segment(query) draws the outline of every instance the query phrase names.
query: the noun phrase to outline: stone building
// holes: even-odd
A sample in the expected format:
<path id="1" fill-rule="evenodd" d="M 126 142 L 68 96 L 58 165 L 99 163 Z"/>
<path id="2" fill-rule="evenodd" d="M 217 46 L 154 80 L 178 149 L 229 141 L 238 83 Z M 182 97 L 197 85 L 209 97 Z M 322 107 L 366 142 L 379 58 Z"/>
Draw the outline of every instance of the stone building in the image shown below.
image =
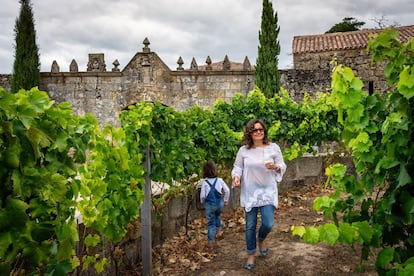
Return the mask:
<path id="1" fill-rule="evenodd" d="M 46 91 L 51 99 L 57 102 L 69 102 L 72 106 L 75 114 L 80 115 L 91 112 L 101 124 L 107 123 L 119 126 L 118 115 L 122 110 L 139 101 L 158 101 L 177 110 L 182 111 L 192 106 L 213 107 L 215 101 L 219 99 L 230 102 L 237 92 L 245 95 L 254 88 L 255 79 L 254 68 L 247 57 L 241 62 L 230 61 L 226 55 L 223 61 L 213 62 L 208 56 L 204 65 L 198 65 L 194 57 L 189 68 L 182 68 L 183 62 L 180 56 L 177 62 L 178 66 L 175 70 L 171 70 L 159 57 L 156 53 L 150 50 L 148 39 L 145 39 L 142 51 L 136 53 L 126 66 L 122 70 L 118 68 L 120 64 L 116 59 L 113 63 L 113 68 L 108 72 L 103 52 L 89 54 L 87 66 L 87 71 L 79 72 L 77 62 L 73 59 L 69 67 L 69 72 L 61 72 L 59 64 L 54 61 L 51 66 L 51 72 L 41 72 L 41 79 L 40 90 Z M 313 95 L 317 91 L 327 91 L 330 84 L 329 70 L 281 70 L 281 85 L 288 90 L 292 98 L 297 101 L 302 101 L 305 92 Z M 0 75 L 0 86 L 10 91 L 10 75 Z"/>
<path id="2" fill-rule="evenodd" d="M 150 50 L 148 39 L 145 39 L 142 51 L 137 53 L 122 70 L 118 69 L 119 63 L 115 60 L 111 71 L 107 71 L 103 52 L 90 54 L 86 72 L 78 72 L 76 62 L 72 60 L 70 72 L 59 72 L 57 63 L 53 65 L 50 73 L 41 73 L 41 82 L 40 89 L 48 92 L 50 98 L 58 102 L 66 101 L 72 104 L 75 113 L 79 115 L 86 113 L 92 113 L 102 123 L 108 123 L 118 125 L 118 115 L 125 108 L 140 101 L 158 101 L 179 111 L 182 111 L 196 104 L 203 107 L 212 106 L 218 98 L 229 102 L 237 92 L 246 95 L 254 87 L 254 71 L 247 57 L 242 65 L 230 62 L 227 57 L 219 64 L 212 64 L 209 60 L 206 66 L 198 66 L 194 58 L 189 69 L 182 68 L 183 61 L 179 58 L 177 70 L 171 71 L 156 53 Z"/>
<path id="3" fill-rule="evenodd" d="M 353 69 L 356 75 L 363 80 L 366 88 L 369 92 L 378 91 L 382 92 L 386 91 L 387 87 L 384 77 L 384 64 L 372 64 L 371 57 L 367 49 L 368 41 L 370 35 L 379 33 L 381 29 L 367 29 L 357 31 L 333 33 L 316 35 L 294 36 L 292 46 L 294 69 L 309 70 L 330 70 L 332 67 L 331 60 L 336 59 L 338 64 L 342 64 Z M 405 42 L 414 37 L 414 25 L 397 27 L 395 28 L 400 33 L 399 40 Z"/>
<path id="4" fill-rule="evenodd" d="M 68 101 L 77 115 L 92 113 L 102 125 L 107 123 L 119 126 L 118 115 L 122 110 L 139 101 L 158 101 L 181 112 L 191 106 L 212 107 L 217 99 L 230 102 L 236 93 L 246 94 L 254 88 L 255 79 L 254 68 L 247 57 L 241 62 L 230 61 L 227 54 L 222 61 L 214 62 L 208 56 L 204 65 L 199 65 L 193 57 L 189 68 L 182 68 L 184 63 L 181 57 L 177 61 L 178 67 L 173 71 L 149 48 L 150 42 L 145 37 L 143 50 L 136 53 L 125 67 L 121 71 L 118 60 L 112 61 L 113 68 L 108 72 L 104 53 L 89 53 L 86 71 L 79 71 L 77 62 L 73 59 L 69 67 L 69 72 L 61 72 L 57 62 L 52 63 L 50 72 L 42 72 L 40 89 L 48 92 L 50 98 L 58 102 Z M 364 82 L 367 91 L 386 91 L 386 86 L 382 65 L 373 64 L 366 50 L 369 34 L 378 33 L 379 29 L 339 33 L 301 36 L 294 37 L 292 46 L 294 69 L 280 70 L 281 86 L 287 90 L 295 101 L 301 101 L 305 93 L 315 96 L 317 92 L 329 92 L 331 81 L 331 59 L 336 58 L 338 62 L 351 67 Z M 405 41 L 414 36 L 414 25 L 396 28 L 400 33 L 400 40 Z M 10 75 L 0 75 L 0 86 L 10 91 Z"/>

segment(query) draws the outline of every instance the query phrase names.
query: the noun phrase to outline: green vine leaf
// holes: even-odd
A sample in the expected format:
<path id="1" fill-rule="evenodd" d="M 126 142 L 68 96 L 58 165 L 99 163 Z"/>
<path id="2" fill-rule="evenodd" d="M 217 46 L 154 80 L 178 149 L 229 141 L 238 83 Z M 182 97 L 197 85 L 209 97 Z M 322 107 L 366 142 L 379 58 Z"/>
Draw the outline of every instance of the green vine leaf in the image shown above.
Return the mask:
<path id="1" fill-rule="evenodd" d="M 321 242 L 326 242 L 328 245 L 333 246 L 337 241 L 339 237 L 339 232 L 337 228 L 334 224 L 327 224 L 319 226 L 318 230 L 319 232 L 319 238 Z"/>
<path id="2" fill-rule="evenodd" d="M 400 74 L 400 79 L 397 85 L 397 88 L 402 95 L 408 100 L 414 96 L 414 66 L 412 65 L 410 66 L 404 66 L 403 70 Z"/>
<path id="3" fill-rule="evenodd" d="M 90 234 L 86 236 L 85 241 L 86 246 L 91 247 L 93 247 L 97 245 L 101 242 L 101 240 L 99 236 L 95 234 Z"/>
<path id="4" fill-rule="evenodd" d="M 400 167 L 400 172 L 398 178 L 398 188 L 403 187 L 408 184 L 411 183 L 412 183 L 412 178 L 407 171 L 406 166 L 406 164 L 401 164 Z"/>
<path id="5" fill-rule="evenodd" d="M 386 268 L 394 259 L 395 250 L 392 248 L 385 248 L 379 252 L 376 262 L 376 266 L 383 269 L 387 269 Z"/>
<path id="6" fill-rule="evenodd" d="M 352 226 L 356 227 L 358 229 L 358 233 L 359 231 L 361 237 L 366 244 L 370 244 L 370 243 L 375 231 L 374 230 L 369 224 L 367 221 L 362 221 L 360 222 L 356 222 L 352 223 Z"/>
<path id="7" fill-rule="evenodd" d="M 353 243 L 358 236 L 358 232 L 356 228 L 352 226 L 348 223 L 341 223 L 339 226 L 339 234 L 338 241 L 342 243 L 349 244 L 353 244 Z"/>
<path id="8" fill-rule="evenodd" d="M 320 240 L 320 233 L 316 227 L 310 226 L 312 227 L 307 227 L 306 230 L 305 234 L 303 236 L 303 240 L 306 242 L 314 244 L 318 243 Z"/>
<path id="9" fill-rule="evenodd" d="M 306 232 L 306 228 L 303 226 L 293 226 L 291 227 L 292 235 L 298 235 L 299 237 L 303 237 Z"/>

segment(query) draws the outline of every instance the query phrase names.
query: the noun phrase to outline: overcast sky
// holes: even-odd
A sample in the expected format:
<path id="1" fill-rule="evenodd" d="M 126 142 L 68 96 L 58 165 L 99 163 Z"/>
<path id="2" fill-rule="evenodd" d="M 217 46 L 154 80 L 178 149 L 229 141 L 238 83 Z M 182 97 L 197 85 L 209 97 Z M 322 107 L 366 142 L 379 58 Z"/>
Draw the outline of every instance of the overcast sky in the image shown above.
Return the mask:
<path id="1" fill-rule="evenodd" d="M 253 66 L 256 61 L 263 0 L 58 0 L 32 0 L 32 8 L 35 23 L 37 44 L 39 48 L 41 67 L 41 72 L 50 72 L 54 59 L 59 64 L 61 72 L 68 72 L 71 60 L 76 59 L 80 71 L 85 71 L 89 53 L 104 53 L 107 71 L 113 68 L 112 62 L 117 58 L 120 63 L 119 69 L 123 69 L 137 52 L 142 51 L 144 38 L 148 38 L 151 44 L 149 46 L 167 65 L 172 70 L 176 70 L 178 57 L 183 57 L 185 69 L 190 67 L 193 56 L 199 65 L 204 65 L 208 55 L 215 62 L 222 61 L 227 54 L 231 61 L 240 62 L 247 56 Z M 273 8 L 277 12 L 280 29 L 279 38 L 281 49 L 279 60 L 279 69 L 292 68 L 292 41 L 294 35 L 322 34 L 346 17 L 352 17 L 367 23 L 361 28 L 375 28 L 379 26 L 377 22 L 383 18 L 385 25 L 398 25 L 402 26 L 414 24 L 414 1 L 407 0 L 273 0 Z M 0 15 L 0 73 L 8 74 L 12 72 L 15 40 L 14 26 L 20 10 L 19 0 L 1 0 Z"/>

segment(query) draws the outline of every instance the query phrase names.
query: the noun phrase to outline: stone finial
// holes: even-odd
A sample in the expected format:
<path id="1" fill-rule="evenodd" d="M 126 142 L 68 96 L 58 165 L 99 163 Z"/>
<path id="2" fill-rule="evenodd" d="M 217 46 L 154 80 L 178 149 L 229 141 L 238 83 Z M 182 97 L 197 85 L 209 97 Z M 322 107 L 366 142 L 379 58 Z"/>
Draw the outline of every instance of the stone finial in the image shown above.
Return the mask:
<path id="1" fill-rule="evenodd" d="M 207 66 L 206 65 L 206 70 L 212 70 L 211 62 L 212 63 L 210 56 L 208 56 L 205 62 L 206 62 Z"/>
<path id="2" fill-rule="evenodd" d="M 115 66 L 112 68 L 113 73 L 114 72 L 119 72 L 120 70 L 118 67 L 120 64 L 118 60 L 116 58 L 112 64 Z"/>
<path id="3" fill-rule="evenodd" d="M 148 47 L 150 44 L 150 43 L 147 37 L 146 37 L 143 42 L 144 46 L 144 48 L 142 49 L 144 53 L 150 53 L 150 48 Z"/>
<path id="4" fill-rule="evenodd" d="M 146 67 L 151 66 L 152 62 L 152 60 L 151 55 L 147 54 L 145 55 L 141 55 L 140 60 L 140 62 L 141 66 Z"/>
<path id="5" fill-rule="evenodd" d="M 56 60 L 54 60 L 51 67 L 51 72 L 54 73 L 59 73 L 60 71 L 60 69 L 58 63 L 57 64 Z"/>
<path id="6" fill-rule="evenodd" d="M 98 53 L 94 54 L 89 54 L 89 60 L 87 66 L 87 71 L 99 72 L 103 72 L 106 71 L 106 65 L 104 59 L 104 54 L 102 53 Z"/>
<path id="7" fill-rule="evenodd" d="M 231 65 L 229 59 L 227 55 L 226 54 L 223 62 L 223 70 L 231 70 Z"/>
<path id="8" fill-rule="evenodd" d="M 196 61 L 194 57 L 193 56 L 192 61 L 190 67 L 191 70 L 198 70 L 198 66 Z"/>
<path id="9" fill-rule="evenodd" d="M 249 60 L 247 56 L 246 56 L 243 63 L 243 70 L 247 71 L 251 71 L 251 65 Z"/>
<path id="10" fill-rule="evenodd" d="M 184 63 L 182 58 L 181 55 L 177 61 L 178 66 L 179 65 L 177 68 L 177 70 L 184 70 L 184 68 L 182 66 Z"/>
<path id="11" fill-rule="evenodd" d="M 69 67 L 69 71 L 72 72 L 78 72 L 78 65 L 76 61 L 74 60 L 76 59 L 72 59 L 72 60 Z"/>

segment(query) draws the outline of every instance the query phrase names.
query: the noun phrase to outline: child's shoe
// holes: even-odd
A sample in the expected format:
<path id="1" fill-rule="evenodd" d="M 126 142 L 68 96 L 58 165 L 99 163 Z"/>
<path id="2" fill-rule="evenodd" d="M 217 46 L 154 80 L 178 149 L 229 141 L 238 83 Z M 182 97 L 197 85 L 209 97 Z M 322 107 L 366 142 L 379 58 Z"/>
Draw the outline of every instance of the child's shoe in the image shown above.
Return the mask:
<path id="1" fill-rule="evenodd" d="M 222 240 L 224 238 L 224 234 L 223 231 L 217 231 L 216 235 L 216 239 L 218 240 Z"/>

